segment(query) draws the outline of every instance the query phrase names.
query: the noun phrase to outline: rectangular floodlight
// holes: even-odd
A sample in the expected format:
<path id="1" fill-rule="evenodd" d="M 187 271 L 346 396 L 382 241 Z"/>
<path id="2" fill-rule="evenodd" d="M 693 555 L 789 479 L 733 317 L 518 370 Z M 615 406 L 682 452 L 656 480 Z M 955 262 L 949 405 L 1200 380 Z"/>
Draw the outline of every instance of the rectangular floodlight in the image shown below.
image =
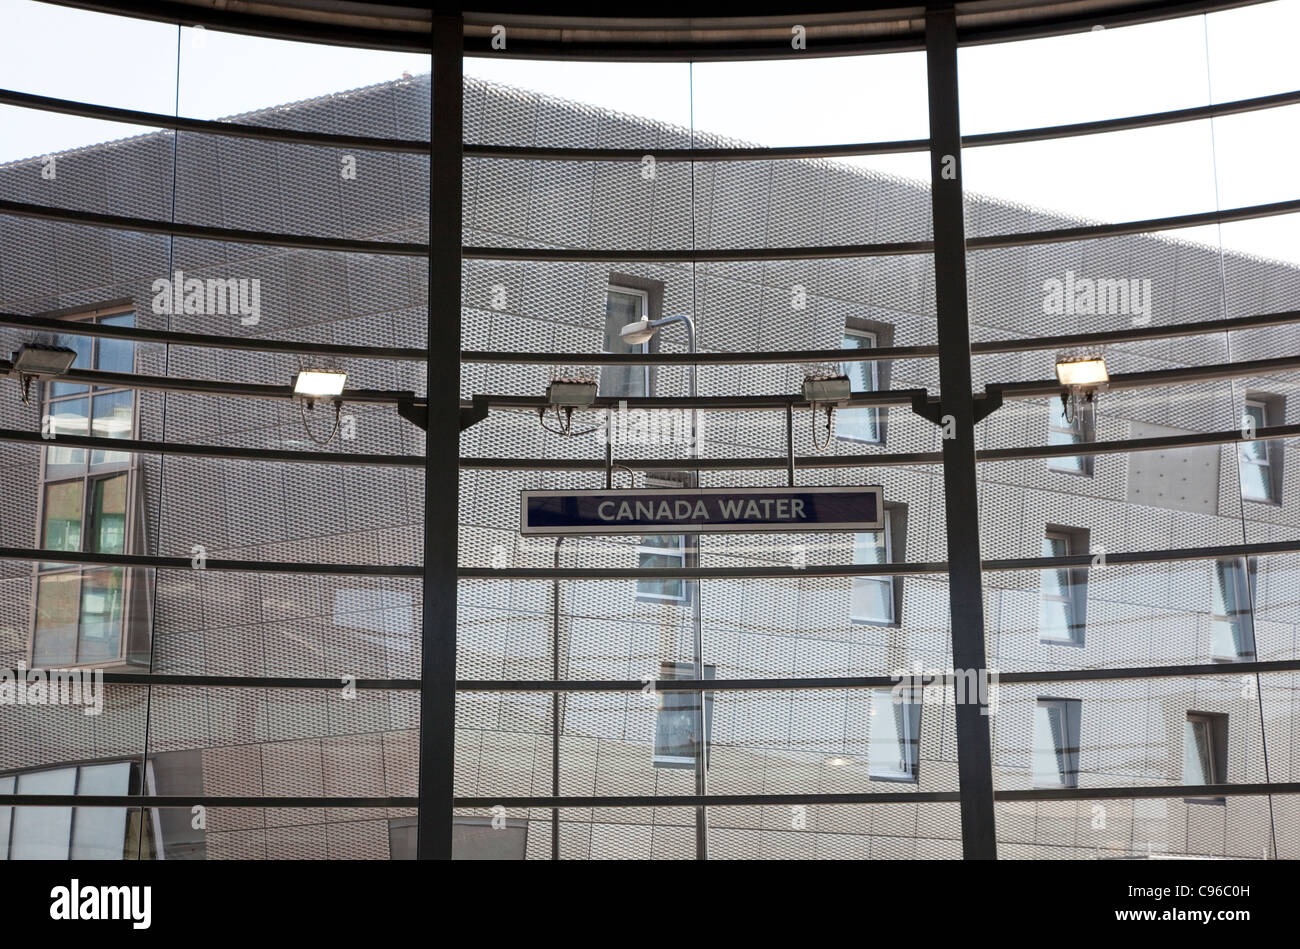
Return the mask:
<path id="1" fill-rule="evenodd" d="M 806 378 L 802 385 L 802 392 L 804 400 L 810 403 L 821 405 L 831 404 L 838 406 L 846 404 L 851 399 L 851 383 L 847 376 L 842 375 L 822 378 Z"/>
<path id="2" fill-rule="evenodd" d="M 597 391 L 597 385 L 594 381 L 586 380 L 554 380 L 549 384 L 546 392 L 548 401 L 552 406 L 567 407 L 583 407 L 592 405 L 596 399 Z"/>
<path id="3" fill-rule="evenodd" d="M 1105 384 L 1110 380 L 1103 358 L 1070 361 L 1057 361 L 1056 366 L 1058 381 L 1064 386 L 1085 388 Z"/>
<path id="4" fill-rule="evenodd" d="M 346 379 L 346 372 L 338 370 L 316 369 L 303 369 L 296 374 L 293 384 L 293 391 L 295 396 L 307 398 L 332 398 L 342 396 Z"/>
<path id="5" fill-rule="evenodd" d="M 44 378 L 62 375 L 70 369 L 78 354 L 73 350 L 66 347 L 34 343 L 25 343 L 13 355 L 13 373 L 22 376 Z"/>

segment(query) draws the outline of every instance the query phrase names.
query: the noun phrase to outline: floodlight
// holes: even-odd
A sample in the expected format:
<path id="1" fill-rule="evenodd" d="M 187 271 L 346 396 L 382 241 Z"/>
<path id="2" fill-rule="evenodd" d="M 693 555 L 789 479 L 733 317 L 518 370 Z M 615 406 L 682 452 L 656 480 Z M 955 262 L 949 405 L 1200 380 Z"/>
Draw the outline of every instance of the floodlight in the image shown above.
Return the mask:
<path id="1" fill-rule="evenodd" d="M 50 378 L 65 374 L 71 367 L 78 355 L 72 348 L 36 343 L 24 343 L 13 355 L 13 373 L 21 376 L 37 378 Z"/>
<path id="2" fill-rule="evenodd" d="M 319 399 L 337 399 L 342 395 L 346 379 L 346 372 L 340 370 L 320 369 L 303 369 L 296 373 L 293 384 L 293 392 L 296 397 L 312 400 Z"/>
<path id="3" fill-rule="evenodd" d="M 1064 386 L 1080 389 L 1092 388 L 1108 383 L 1109 377 L 1103 358 L 1090 358 L 1080 360 L 1064 361 L 1058 360 L 1056 367 L 1058 381 Z"/>
<path id="4" fill-rule="evenodd" d="M 835 374 L 836 375 L 812 376 L 805 377 L 802 387 L 804 400 L 815 405 L 827 405 L 842 406 L 851 399 L 851 384 L 847 375 Z"/>
<path id="5" fill-rule="evenodd" d="M 631 345 L 638 345 L 648 342 L 657 332 L 658 326 L 653 325 L 649 319 L 642 319 L 623 326 L 620 331 L 620 337 L 627 343 Z"/>
<path id="6" fill-rule="evenodd" d="M 578 408 L 590 406 L 596 401 L 597 385 L 593 378 L 574 378 L 558 378 L 551 381 L 546 390 L 547 399 L 550 405 L 560 408 Z"/>

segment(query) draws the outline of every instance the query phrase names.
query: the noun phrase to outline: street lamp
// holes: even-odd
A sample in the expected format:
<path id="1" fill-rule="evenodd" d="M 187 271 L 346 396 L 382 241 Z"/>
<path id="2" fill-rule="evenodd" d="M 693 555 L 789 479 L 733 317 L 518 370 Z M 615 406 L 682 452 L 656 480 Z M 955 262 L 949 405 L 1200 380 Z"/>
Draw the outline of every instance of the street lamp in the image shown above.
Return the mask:
<path id="1" fill-rule="evenodd" d="M 620 337 L 630 345 L 646 344 L 663 327 L 676 322 L 686 325 L 688 353 L 697 354 L 697 335 L 693 318 L 683 314 L 653 320 L 646 318 L 627 324 L 620 331 Z M 705 720 L 705 696 L 702 689 L 696 693 L 695 731 L 699 741 L 695 764 L 696 794 L 702 797 L 706 792 L 706 770 L 707 738 Z M 704 679 L 701 594 L 700 582 L 697 577 L 693 583 L 693 656 L 697 682 Z M 705 807 L 699 805 L 696 809 L 697 841 L 697 857 L 703 858 L 707 853 L 707 820 Z M 697 408 L 691 407 L 691 458 L 699 458 L 699 429 L 696 416 Z M 689 367 L 688 397 L 693 401 L 697 396 L 697 367 L 693 362 Z M 699 537 L 696 533 L 696 566 L 699 567 L 700 555 Z M 695 487 L 698 487 L 698 471 L 695 476 Z"/>

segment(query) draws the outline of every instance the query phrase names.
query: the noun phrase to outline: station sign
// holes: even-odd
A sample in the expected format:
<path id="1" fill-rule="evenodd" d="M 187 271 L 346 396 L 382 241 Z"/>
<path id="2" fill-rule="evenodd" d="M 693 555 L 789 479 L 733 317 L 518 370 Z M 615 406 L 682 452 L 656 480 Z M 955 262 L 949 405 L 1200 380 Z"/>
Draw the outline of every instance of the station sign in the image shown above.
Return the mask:
<path id="1" fill-rule="evenodd" d="M 882 486 L 819 486 L 811 487 L 754 487 L 584 490 L 572 491 L 522 491 L 519 533 L 526 535 L 660 534 L 842 531 L 865 532 L 883 530 L 883 495 Z"/>

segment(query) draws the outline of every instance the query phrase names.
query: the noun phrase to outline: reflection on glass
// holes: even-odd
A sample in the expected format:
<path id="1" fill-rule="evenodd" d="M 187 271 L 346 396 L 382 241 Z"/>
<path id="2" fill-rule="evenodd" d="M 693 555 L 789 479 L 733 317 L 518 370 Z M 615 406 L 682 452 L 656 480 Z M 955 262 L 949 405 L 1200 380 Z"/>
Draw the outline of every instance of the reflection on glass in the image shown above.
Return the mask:
<path id="1" fill-rule="evenodd" d="M 1211 756 L 1211 745 L 1210 724 L 1206 719 L 1189 717 L 1185 724 L 1184 745 L 1183 783 L 1187 785 L 1203 785 L 1213 783 L 1213 772 Z"/>
<path id="2" fill-rule="evenodd" d="M 1071 642 L 1074 638 L 1073 595 L 1069 568 L 1053 568 L 1041 571 L 1040 622 L 1040 634 L 1043 639 Z M 1041 557 L 1064 557 L 1070 553 L 1068 536 L 1057 533 L 1048 533 L 1041 543 Z"/>
<path id="3" fill-rule="evenodd" d="M 654 764 L 659 767 L 693 767 L 699 744 L 699 694 L 692 692 L 659 692 L 655 729 Z M 669 662 L 662 665 L 660 675 L 664 679 L 690 679 L 695 677 L 695 664 L 683 662 Z M 711 740 L 713 693 L 705 692 L 704 724 L 706 736 Z M 703 679 L 715 678 L 715 666 L 705 664 Z"/>
<path id="4" fill-rule="evenodd" d="M 1270 443 L 1262 440 L 1242 442 L 1239 448 L 1239 472 L 1242 497 L 1247 500 L 1270 501 L 1274 499 Z M 1259 400 L 1246 400 L 1242 418 L 1242 431 L 1253 433 L 1268 425 L 1266 404 Z"/>
<path id="5" fill-rule="evenodd" d="M 871 407 L 841 409 L 837 414 L 836 427 L 839 437 L 856 441 L 877 442 L 881 441 L 878 409 Z M 874 392 L 879 388 L 877 366 L 874 361 L 855 361 L 842 364 L 842 371 L 849 377 L 852 392 Z M 877 335 L 867 331 L 845 330 L 841 338 L 840 349 L 874 349 L 877 344 Z"/>
<path id="6" fill-rule="evenodd" d="M 82 663 L 118 657 L 123 605 L 123 569 L 114 567 L 86 570 L 82 576 L 80 631 L 77 660 Z"/>
<path id="7" fill-rule="evenodd" d="M 127 474 L 123 473 L 112 477 L 96 479 L 93 484 L 89 546 L 92 551 L 100 553 L 125 554 L 126 492 Z"/>
<path id="8" fill-rule="evenodd" d="M 1073 445 L 1083 441 L 1082 422 L 1082 414 L 1077 409 L 1072 422 L 1067 420 L 1064 400 L 1057 398 L 1049 399 L 1049 420 L 1048 445 Z M 1058 470 L 1082 473 L 1086 471 L 1084 456 L 1063 456 L 1049 459 L 1049 467 Z"/>
<path id="9" fill-rule="evenodd" d="M 1253 660 L 1255 651 L 1252 616 L 1250 606 L 1252 599 L 1250 587 L 1253 583 L 1255 570 L 1242 558 L 1215 561 L 1213 568 L 1213 578 L 1211 616 L 1211 650 L 1213 658 L 1221 660 Z"/>
<path id="10" fill-rule="evenodd" d="M 894 576 L 871 577 L 853 577 L 851 608 L 852 619 L 859 622 L 891 624 L 895 622 L 894 587 Z M 884 514 L 883 530 L 875 532 L 854 534 L 853 563 L 858 564 L 881 565 L 892 561 L 891 525 L 890 520 L 891 511 L 886 510 Z"/>
<path id="11" fill-rule="evenodd" d="M 123 858 L 127 834 L 127 808 L 79 807 L 74 813 L 71 854 L 72 859 L 104 859 L 117 860 Z M 80 767 L 76 794 L 81 795 L 124 795 L 130 793 L 129 787 L 131 764 L 124 761 L 107 764 Z"/>
<path id="12" fill-rule="evenodd" d="M 87 369 L 91 368 L 93 341 L 91 337 L 67 334 L 57 334 L 56 339 L 56 345 L 72 349 L 77 353 L 72 368 L 77 369 Z M 86 391 L 87 386 L 55 381 L 51 383 L 50 394 L 53 398 Z"/>
<path id="13" fill-rule="evenodd" d="M 649 535 L 641 538 L 638 554 L 638 567 L 643 569 L 656 568 L 681 568 L 685 562 L 685 538 L 681 535 Z M 648 578 L 637 580 L 637 596 L 646 598 L 675 600 L 683 600 L 685 596 L 685 581 L 680 578 Z"/>
<path id="14" fill-rule="evenodd" d="M 74 661 L 77 636 L 80 596 L 80 575 L 74 572 L 41 576 L 38 580 L 36 618 L 33 649 L 33 665 L 47 668 Z"/>
<path id="15" fill-rule="evenodd" d="M 607 292 L 603 353 L 622 353 L 645 352 L 647 344 L 628 344 L 620 334 L 622 328 L 647 316 L 648 296 L 646 292 L 628 288 L 612 287 Z M 640 397 L 648 394 L 648 366 L 606 366 L 601 369 L 600 390 L 602 395 L 617 397 Z"/>
<path id="16" fill-rule="evenodd" d="M 49 403 L 50 431 L 57 443 L 57 436 L 63 434 L 86 436 L 88 432 L 89 401 L 85 397 Z M 60 446 L 56 443 L 46 448 L 46 477 L 60 477 L 79 472 L 85 464 L 85 449 Z"/>
<path id="17" fill-rule="evenodd" d="M 872 695 L 869 755 L 869 772 L 871 777 L 900 780 L 915 780 L 917 773 L 921 703 L 910 696 L 905 701 L 902 693 L 896 694 L 890 689 L 877 689 Z"/>
<path id="18" fill-rule="evenodd" d="M 75 551 L 81 549 L 81 534 L 83 510 L 81 481 L 47 484 L 44 503 L 44 520 L 42 538 L 42 547 L 53 550 Z"/>
<path id="19" fill-rule="evenodd" d="M 1040 699 L 1035 707 L 1034 716 L 1032 756 L 1032 773 L 1034 785 L 1038 787 L 1075 787 L 1078 783 L 1078 740 L 1079 702 L 1075 700 Z"/>
<path id="20" fill-rule="evenodd" d="M 14 807 L 9 848 L 9 859 L 44 859 L 63 860 L 68 859 L 72 820 L 72 807 Z M 76 787 L 76 768 L 22 774 L 18 776 L 16 794 L 73 795 Z"/>

